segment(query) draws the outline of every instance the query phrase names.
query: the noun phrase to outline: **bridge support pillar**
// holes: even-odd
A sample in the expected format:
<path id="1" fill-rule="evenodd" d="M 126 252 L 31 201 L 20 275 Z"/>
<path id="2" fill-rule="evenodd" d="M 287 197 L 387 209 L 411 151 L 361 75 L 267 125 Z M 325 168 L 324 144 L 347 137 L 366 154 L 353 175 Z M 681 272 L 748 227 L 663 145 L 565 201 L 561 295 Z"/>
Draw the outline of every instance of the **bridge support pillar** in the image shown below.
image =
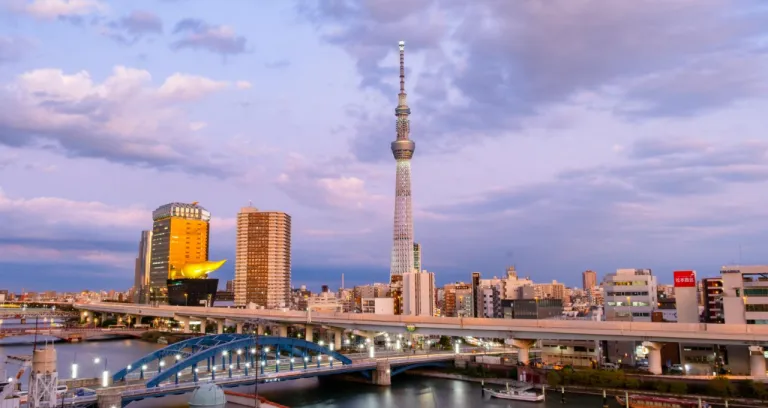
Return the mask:
<path id="1" fill-rule="evenodd" d="M 759 346 L 749 346 L 750 360 L 750 374 L 753 379 L 766 379 L 766 361 L 764 355 L 764 351 L 763 347 Z"/>
<path id="2" fill-rule="evenodd" d="M 518 362 L 523 364 L 528 365 L 530 358 L 530 350 L 535 344 L 537 340 L 521 339 L 513 339 L 512 346 L 518 349 Z"/>
<path id="3" fill-rule="evenodd" d="M 96 389 L 97 399 L 97 404 L 98 408 L 105 408 L 122 407 L 122 390 L 113 388 L 105 388 L 101 389 Z"/>
<path id="4" fill-rule="evenodd" d="M 101 313 L 101 317 L 99 321 L 100 321 L 102 325 L 103 325 L 106 320 L 107 320 L 108 316 L 108 314 L 106 313 Z"/>
<path id="5" fill-rule="evenodd" d="M 305 326 L 305 340 L 311 342 L 315 341 L 314 340 L 313 329 L 313 325 L 307 324 Z"/>
<path id="6" fill-rule="evenodd" d="M 338 351 L 341 350 L 342 345 L 342 341 L 344 330 L 342 329 L 338 329 L 338 328 L 333 330 L 334 342 L 334 350 Z"/>
<path id="7" fill-rule="evenodd" d="M 278 336 L 281 337 L 288 337 L 288 326 L 284 324 L 280 324 L 282 325 L 278 325 L 277 330 L 278 328 Z"/>
<path id="8" fill-rule="evenodd" d="M 190 317 L 186 316 L 180 316 L 176 315 L 175 317 L 174 315 L 174 319 L 179 322 L 180 325 L 183 325 L 183 333 L 189 333 L 191 332 L 190 327 Z"/>
<path id="9" fill-rule="evenodd" d="M 216 322 L 217 326 L 217 334 L 223 334 L 224 332 L 224 320 L 222 319 L 215 319 L 214 321 Z"/>
<path id="10" fill-rule="evenodd" d="M 372 381 L 374 385 L 387 386 L 391 385 L 391 376 L 390 365 L 388 361 L 378 361 L 377 365 L 372 377 Z"/>
<path id="11" fill-rule="evenodd" d="M 262 336 L 264 335 L 265 329 L 263 324 L 258 324 L 257 327 L 257 335 Z"/>
<path id="12" fill-rule="evenodd" d="M 243 332 L 243 322 L 236 322 L 236 334 L 242 334 Z"/>
<path id="13" fill-rule="evenodd" d="M 643 341 L 642 346 L 648 349 L 648 357 L 647 355 L 649 372 L 655 375 L 661 375 L 662 373 L 661 351 L 663 344 L 657 342 Z"/>

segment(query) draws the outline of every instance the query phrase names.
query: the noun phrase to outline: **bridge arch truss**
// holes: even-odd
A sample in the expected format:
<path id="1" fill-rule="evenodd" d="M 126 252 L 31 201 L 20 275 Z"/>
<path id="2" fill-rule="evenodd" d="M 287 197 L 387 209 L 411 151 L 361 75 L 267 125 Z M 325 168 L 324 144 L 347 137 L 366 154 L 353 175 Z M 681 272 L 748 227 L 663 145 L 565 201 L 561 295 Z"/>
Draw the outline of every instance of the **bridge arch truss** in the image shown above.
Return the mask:
<path id="1" fill-rule="evenodd" d="M 147 388 L 158 387 L 161 383 L 177 378 L 185 370 L 197 377 L 198 364 L 202 364 L 201 368 L 215 371 L 220 357 L 222 369 L 233 366 L 236 358 L 238 369 L 248 362 L 256 371 L 257 361 L 266 361 L 268 353 L 279 359 L 281 354 L 289 358 L 295 356 L 311 359 L 313 355 L 324 355 L 344 365 L 352 364 L 352 360 L 344 355 L 312 342 L 296 338 L 268 336 L 256 336 L 245 334 L 223 334 L 198 337 L 182 341 L 151 353 L 113 375 L 113 381 L 123 380 L 131 372 L 139 371 L 143 372 L 146 367 L 155 361 L 163 361 L 170 356 L 173 364 L 165 369 L 160 369 L 147 383 Z M 308 363 L 301 363 L 304 367 Z M 224 362 L 228 359 L 229 363 Z"/>

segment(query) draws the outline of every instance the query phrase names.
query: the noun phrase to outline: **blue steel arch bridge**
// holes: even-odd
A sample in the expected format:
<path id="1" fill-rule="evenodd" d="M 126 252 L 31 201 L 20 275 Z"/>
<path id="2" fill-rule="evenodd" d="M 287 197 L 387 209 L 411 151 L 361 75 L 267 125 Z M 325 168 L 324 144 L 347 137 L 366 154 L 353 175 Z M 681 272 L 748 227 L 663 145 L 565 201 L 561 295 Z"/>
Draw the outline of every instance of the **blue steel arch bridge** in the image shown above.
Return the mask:
<path id="1" fill-rule="evenodd" d="M 349 365 L 353 363 L 349 357 L 318 344 L 297 338 L 269 336 L 257 336 L 245 334 L 219 334 L 188 339 L 155 351 L 132 363 L 114 374 L 112 379 L 114 383 L 134 379 L 147 380 L 147 388 L 158 387 L 162 382 L 198 381 L 202 376 L 215 380 L 217 375 L 232 377 L 233 373 L 247 376 L 257 370 L 262 374 L 266 372 L 280 372 L 281 368 L 290 370 L 327 367 L 332 368 L 334 364 Z"/>
<path id="2" fill-rule="evenodd" d="M 404 353 L 388 354 L 381 349 L 379 358 L 374 357 L 373 350 L 354 359 L 322 345 L 297 338 L 269 336 L 255 336 L 251 334 L 218 334 L 192 338 L 159 349 L 132 363 L 114 374 L 112 378 L 114 386 L 144 384 L 145 388 L 122 391 L 119 398 L 121 405 L 125 406 L 134 401 L 194 391 L 199 382 L 212 382 L 226 388 L 252 384 L 340 374 L 357 374 L 375 384 L 388 385 L 390 377 L 414 368 L 440 366 L 453 363 L 455 356 L 454 352 L 419 354 Z M 96 395 L 65 400 L 70 406 L 97 402 Z"/>

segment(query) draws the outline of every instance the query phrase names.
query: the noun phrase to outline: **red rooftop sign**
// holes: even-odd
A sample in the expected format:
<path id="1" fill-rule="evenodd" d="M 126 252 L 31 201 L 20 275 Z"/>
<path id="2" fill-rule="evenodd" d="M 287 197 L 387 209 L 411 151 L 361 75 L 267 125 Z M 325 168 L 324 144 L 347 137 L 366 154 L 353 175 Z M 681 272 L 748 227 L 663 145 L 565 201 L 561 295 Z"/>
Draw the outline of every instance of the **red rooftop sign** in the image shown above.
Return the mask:
<path id="1" fill-rule="evenodd" d="M 695 271 L 674 271 L 674 287 L 696 287 L 696 280 Z"/>

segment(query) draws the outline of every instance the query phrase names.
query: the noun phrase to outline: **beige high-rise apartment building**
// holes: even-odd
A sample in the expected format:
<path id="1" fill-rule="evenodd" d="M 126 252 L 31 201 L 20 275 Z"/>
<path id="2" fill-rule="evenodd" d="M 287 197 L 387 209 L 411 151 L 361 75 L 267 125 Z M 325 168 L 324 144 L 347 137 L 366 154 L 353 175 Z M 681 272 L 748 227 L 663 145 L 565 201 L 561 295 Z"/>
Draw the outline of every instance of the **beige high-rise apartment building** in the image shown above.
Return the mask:
<path id="1" fill-rule="evenodd" d="M 260 211 L 253 207 L 244 207 L 238 214 L 234 288 L 236 305 L 243 306 L 253 303 L 258 307 L 272 309 L 288 307 L 290 303 L 291 247 L 291 217 L 284 212 Z"/>
<path id="2" fill-rule="evenodd" d="M 593 288 L 597 285 L 597 277 L 596 272 L 591 270 L 587 270 L 582 273 L 583 287 L 584 290 L 589 292 Z"/>

